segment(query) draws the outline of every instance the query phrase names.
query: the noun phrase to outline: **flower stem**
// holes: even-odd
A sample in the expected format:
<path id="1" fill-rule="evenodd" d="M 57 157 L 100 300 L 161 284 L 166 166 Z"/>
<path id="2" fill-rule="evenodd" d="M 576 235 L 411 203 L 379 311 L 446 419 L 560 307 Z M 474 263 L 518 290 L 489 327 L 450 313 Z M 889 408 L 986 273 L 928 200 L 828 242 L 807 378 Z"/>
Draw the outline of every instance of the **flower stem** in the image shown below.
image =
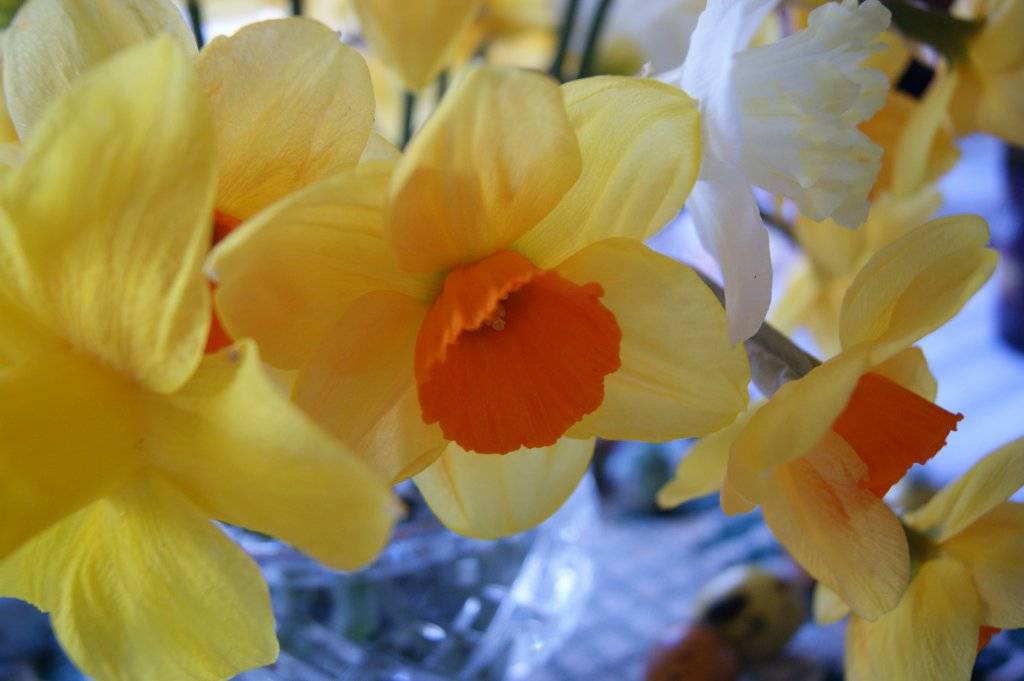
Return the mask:
<path id="1" fill-rule="evenodd" d="M 291 0 L 291 11 L 293 16 L 302 16 L 304 12 L 304 0 Z"/>
<path id="2" fill-rule="evenodd" d="M 601 35 L 604 26 L 613 0 L 601 0 L 591 22 L 578 74 L 579 79 L 592 75 L 596 62 Z"/>
<path id="3" fill-rule="evenodd" d="M 926 43 L 940 52 L 951 61 L 956 62 L 966 58 L 968 41 L 985 25 L 983 20 L 973 21 L 956 18 L 946 11 L 937 10 L 911 4 L 905 0 L 885 0 L 884 4 L 892 13 L 892 24 L 908 37 Z"/>
<path id="4" fill-rule="evenodd" d="M 447 92 L 449 85 L 449 73 L 447 69 L 440 71 L 437 80 L 437 99 L 439 103 L 442 100 Z"/>
<path id="5" fill-rule="evenodd" d="M 561 24 L 559 35 L 559 40 L 555 57 L 549 70 L 550 75 L 563 82 L 564 63 L 568 53 L 568 49 L 580 3 L 580 0 L 569 0 L 566 4 Z"/>
<path id="6" fill-rule="evenodd" d="M 191 27 L 199 48 L 203 47 L 205 43 L 205 39 L 203 31 L 203 15 L 199 0 L 188 0 L 187 5 L 187 10 Z"/>
<path id="7" fill-rule="evenodd" d="M 403 98 L 403 110 L 402 133 L 400 148 L 404 150 L 408 144 L 413 134 L 415 111 L 417 98 L 416 93 L 409 91 L 405 91 Z"/>

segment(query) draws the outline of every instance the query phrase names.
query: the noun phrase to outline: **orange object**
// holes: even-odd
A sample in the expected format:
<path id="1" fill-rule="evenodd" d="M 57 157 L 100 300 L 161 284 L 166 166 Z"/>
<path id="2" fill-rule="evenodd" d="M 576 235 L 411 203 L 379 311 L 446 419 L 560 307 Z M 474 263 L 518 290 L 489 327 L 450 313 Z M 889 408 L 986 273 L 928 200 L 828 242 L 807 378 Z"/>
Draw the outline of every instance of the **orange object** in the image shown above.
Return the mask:
<path id="1" fill-rule="evenodd" d="M 211 354 L 231 345 L 233 340 L 223 327 L 217 315 L 216 310 L 213 310 L 210 329 L 205 350 L 205 354 Z M 211 247 L 216 245 L 241 224 L 241 220 L 216 210 L 213 217 L 214 227 Z M 216 289 L 216 284 L 210 283 L 211 292 Z"/>
<path id="2" fill-rule="evenodd" d="M 603 403 L 604 377 L 618 369 L 621 333 L 614 315 L 598 301 L 604 290 L 597 284 L 576 285 L 553 271 L 540 270 L 518 253 L 502 251 L 473 264 L 454 268 L 447 276 L 442 291 L 425 317 L 418 335 L 414 361 L 419 399 L 425 423 L 439 423 L 445 436 L 465 449 L 483 453 L 507 453 L 522 448 L 553 445 L 571 426 Z"/>
<path id="3" fill-rule="evenodd" d="M 993 636 L 999 633 L 1002 629 L 988 626 L 982 626 L 979 630 L 979 634 L 977 648 L 977 652 L 980 652 L 991 640 Z"/>
<path id="4" fill-rule="evenodd" d="M 949 412 L 879 374 L 867 373 L 861 377 L 846 407 L 833 425 L 833 430 L 849 444 L 868 467 L 869 476 L 861 485 L 881 498 L 899 480 L 914 463 L 923 463 L 933 456 L 944 446 L 949 432 L 953 431 L 963 415 Z"/>
<path id="5" fill-rule="evenodd" d="M 711 627 L 695 626 L 688 629 L 674 645 L 660 648 L 655 650 L 644 677 L 644 681 L 735 681 L 739 674 L 739 666 L 736 656 Z"/>

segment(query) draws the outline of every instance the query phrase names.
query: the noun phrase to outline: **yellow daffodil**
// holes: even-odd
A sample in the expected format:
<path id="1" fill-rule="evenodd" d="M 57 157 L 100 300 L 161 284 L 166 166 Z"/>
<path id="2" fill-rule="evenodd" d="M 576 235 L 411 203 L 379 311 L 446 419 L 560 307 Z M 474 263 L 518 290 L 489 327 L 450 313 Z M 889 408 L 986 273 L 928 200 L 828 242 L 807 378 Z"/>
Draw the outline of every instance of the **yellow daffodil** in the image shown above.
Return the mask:
<path id="1" fill-rule="evenodd" d="M 203 92 L 185 53 L 166 37 L 121 53 L 78 80 L 40 116 L 26 140 L 25 163 L 0 177 L 0 384 L 0 594 L 25 599 L 50 612 L 58 637 L 75 662 L 95 679 L 221 679 L 275 659 L 277 647 L 267 589 L 255 564 L 210 520 L 215 518 L 280 537 L 334 567 L 352 569 L 369 561 L 385 542 L 392 520 L 390 495 L 381 480 L 281 397 L 249 343 L 203 357 L 212 301 L 200 267 L 207 252 L 215 190 L 214 131 Z"/>
<path id="2" fill-rule="evenodd" d="M 904 518 L 915 572 L 898 606 L 873 622 L 854 615 L 847 628 L 846 671 L 849 681 L 969 681 L 976 654 L 998 630 L 1024 627 L 1024 505 L 1006 501 L 1024 485 L 1024 440 L 1017 440 L 982 459 L 961 478 L 938 493 L 929 503 Z M 838 620 L 850 611 L 834 593 L 819 587 L 815 596 L 815 616 L 823 623 Z"/>
<path id="3" fill-rule="evenodd" d="M 196 69 L 213 111 L 218 171 L 217 194 L 212 212 L 216 242 L 247 218 L 286 195 L 331 174 L 356 166 L 361 159 L 398 154 L 388 142 L 372 131 L 374 112 L 373 90 L 365 61 L 355 50 L 342 44 L 334 32 L 312 19 L 294 18 L 253 23 L 229 37 L 217 37 L 198 54 Z M 8 33 L 4 51 L 4 88 L 16 129 L 22 137 L 32 129 L 43 109 L 75 80 L 106 57 L 153 35 L 167 35 L 194 54 L 195 44 L 183 18 L 168 0 L 29 0 Z M 211 330 L 209 350 L 224 348 L 231 342 L 216 321 Z"/>
<path id="4" fill-rule="evenodd" d="M 759 504 L 773 533 L 811 574 L 836 592 L 862 617 L 873 620 L 897 605 L 909 578 L 910 562 L 907 544 L 900 523 L 881 498 L 913 463 L 921 463 L 936 453 L 960 417 L 933 405 L 936 387 L 923 356 L 912 344 L 951 318 L 991 274 L 997 255 L 985 247 L 989 232 L 980 217 L 960 216 L 932 221 L 912 231 L 872 256 L 846 294 L 840 319 L 841 352 L 801 378 L 785 384 L 767 402 L 726 429 L 701 443 L 682 461 L 674 479 L 659 495 L 660 504 L 672 505 L 715 489 L 723 488 L 722 505 L 727 512 L 747 511 Z"/>
<path id="5" fill-rule="evenodd" d="M 694 181 L 699 161 L 699 129 L 695 105 L 684 93 L 654 81 L 608 77 L 579 81 L 562 86 L 539 74 L 487 67 L 472 71 L 433 115 L 397 166 L 386 163 L 350 171 L 300 192 L 262 213 L 216 248 L 209 267 L 218 280 L 217 307 L 232 334 L 257 339 L 271 365 L 300 371 L 294 395 L 298 403 L 394 481 L 412 475 L 441 520 L 459 532 L 490 538 L 528 528 L 554 511 L 575 486 L 588 464 L 594 437 L 663 440 L 715 430 L 727 424 L 745 404 L 749 371 L 743 349 L 729 345 L 723 308 L 691 269 L 648 249 L 641 242 L 677 213 Z"/>
<path id="6" fill-rule="evenodd" d="M 920 225 L 935 215 L 941 205 L 941 196 L 934 185 L 935 181 L 955 163 L 958 153 L 953 143 L 952 126 L 947 113 L 956 82 L 943 79 L 933 84 L 922 101 L 918 102 L 896 91 L 891 92 L 885 106 L 861 128 L 883 151 L 882 166 L 872 192 L 875 198 L 866 223 L 860 229 L 850 230 L 830 220 L 816 222 L 801 214 L 794 223 L 794 234 L 802 250 L 803 259 L 797 264 L 784 293 L 770 318 L 783 332 L 806 326 L 811 330 L 821 351 L 830 356 L 839 351 L 838 324 L 843 297 L 857 273 L 870 256 L 916 225 Z"/>
<path id="7" fill-rule="evenodd" d="M 446 65 L 459 39 L 471 26 L 481 10 L 483 0 L 417 0 L 413 3 L 406 0 L 353 0 L 362 31 L 372 51 L 398 74 L 408 91 L 418 91 L 432 81 Z"/>
<path id="8" fill-rule="evenodd" d="M 857 127 L 883 105 L 888 82 L 883 73 L 864 65 L 865 58 L 881 46 L 877 38 L 888 25 L 891 13 L 876 0 L 830 2 L 811 12 L 807 27 L 772 44 L 750 49 L 752 37 L 776 3 L 771 0 L 709 0 L 691 37 L 689 50 L 681 66 L 660 78 L 678 86 L 700 101 L 705 148 L 700 177 L 688 202 L 701 242 L 721 263 L 732 339 L 748 339 L 760 326 L 769 308 L 772 276 L 767 233 L 752 189 L 755 185 L 796 202 L 803 213 L 816 220 L 830 218 L 848 227 L 860 226 L 868 215 L 868 193 L 878 172 L 881 151 Z"/>
<path id="9" fill-rule="evenodd" d="M 958 0 L 953 10 L 959 17 L 985 21 L 981 30 L 969 40 L 966 59 L 955 65 L 954 74 L 959 80 L 959 86 L 952 102 L 951 112 L 958 129 L 963 133 L 978 131 L 997 136 L 1015 145 L 1024 145 L 1024 0 Z"/>

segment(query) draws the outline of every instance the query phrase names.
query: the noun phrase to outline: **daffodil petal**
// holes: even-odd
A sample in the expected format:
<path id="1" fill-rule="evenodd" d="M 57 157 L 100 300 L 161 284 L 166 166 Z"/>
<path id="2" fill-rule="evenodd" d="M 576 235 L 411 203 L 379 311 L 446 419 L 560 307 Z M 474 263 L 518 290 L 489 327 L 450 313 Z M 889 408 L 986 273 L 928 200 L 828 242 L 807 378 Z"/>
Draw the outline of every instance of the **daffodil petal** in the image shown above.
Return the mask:
<path id="1" fill-rule="evenodd" d="M 908 195 L 920 190 L 954 165 L 959 156 L 951 131 L 952 124 L 949 118 L 949 106 L 956 87 L 956 71 L 942 77 L 930 87 L 926 95 L 904 123 L 893 152 L 891 190 L 898 195 Z"/>
<path id="2" fill-rule="evenodd" d="M 877 681 L 881 679 L 898 679 L 902 681 L 933 681 L 937 679 L 969 679 L 975 658 L 980 624 L 980 606 L 969 572 L 955 560 L 937 559 L 922 564 L 898 606 L 875 621 L 853 618 L 848 628 L 846 654 L 846 674 L 849 681 Z"/>
<path id="3" fill-rule="evenodd" d="M 251 559 L 169 484 L 152 475 L 132 482 L 117 493 L 90 504 L 37 537 L 0 564 L 0 593 L 29 601 L 48 612 L 63 649 L 88 676 L 113 681 L 172 678 L 211 681 L 228 678 L 244 670 L 273 662 L 278 650 L 268 592 L 258 568 Z"/>
<path id="4" fill-rule="evenodd" d="M 210 256 L 208 270 L 217 282 L 216 305 L 221 322 L 234 338 L 254 337 L 267 361 L 278 368 L 297 369 L 305 363 L 333 325 L 356 299 L 373 290 L 395 290 L 417 297 L 426 296 L 431 284 L 424 278 L 406 274 L 398 269 L 383 230 L 383 205 L 391 166 L 384 164 L 368 164 L 321 181 L 278 202 L 243 225 L 218 246 Z"/>
<path id="5" fill-rule="evenodd" d="M 124 481 L 142 464 L 136 448 L 143 432 L 142 421 L 132 409 L 138 395 L 129 382 L 83 358 L 66 353 L 39 356 L 17 366 L 0 369 L 0 439 L 0 518 L 0 557 L 5 556 L 30 537 Z"/>
<path id="6" fill-rule="evenodd" d="M 898 519 L 884 502 L 858 483 L 867 475 L 866 466 L 840 437 L 831 434 L 823 440 L 814 453 L 776 468 L 760 501 L 766 522 L 780 542 L 810 574 L 833 590 L 861 617 L 875 619 L 896 606 L 908 582 L 910 570 L 909 550 L 903 529 Z"/>
<path id="7" fill-rule="evenodd" d="M 371 133 L 366 145 L 360 158 L 360 163 L 368 163 L 376 161 L 397 162 L 401 157 L 401 152 L 381 134 L 374 130 Z"/>
<path id="8" fill-rule="evenodd" d="M 819 581 L 814 588 L 812 609 L 815 623 L 821 626 L 825 626 L 839 621 L 850 614 L 850 609 L 837 594 Z"/>
<path id="9" fill-rule="evenodd" d="M 194 378 L 175 394 L 155 406 L 150 422 L 157 431 L 147 449 L 157 465 L 213 517 L 281 538 L 336 569 L 353 569 L 363 566 L 377 554 L 387 540 L 394 518 L 391 495 L 383 481 L 293 406 L 263 370 L 253 344 L 244 343 L 205 358 Z"/>
<path id="10" fill-rule="evenodd" d="M 459 36 L 469 25 L 481 7 L 481 0 L 419 0 L 413 3 L 406 0 L 354 0 L 354 6 L 359 18 L 359 22 L 374 53 L 396 71 L 408 89 L 414 91 L 422 89 L 443 69 Z"/>
<path id="11" fill-rule="evenodd" d="M 983 603 L 983 624 L 1002 629 L 1015 629 L 1024 626 L 1024 563 L 1021 559 L 1024 554 L 1024 504 L 1005 503 L 997 506 L 970 526 L 942 545 L 942 549 L 968 567 Z"/>
<path id="12" fill-rule="evenodd" d="M 555 512 L 575 489 L 586 470 L 593 452 L 594 441 L 563 438 L 553 446 L 537 449 L 524 449 L 504 455 L 490 455 L 467 452 L 452 442 L 438 460 L 414 478 L 415 483 L 438 518 L 449 528 L 461 534 L 482 539 L 491 539 L 514 534 L 534 527 Z"/>
<path id="13" fill-rule="evenodd" d="M 563 277 L 579 285 L 595 282 L 605 291 L 599 301 L 614 314 L 622 334 L 619 370 L 605 377 L 603 404 L 568 431 L 570 436 L 659 441 L 707 434 L 728 425 L 746 405 L 750 375 L 745 350 L 728 342 L 725 314 L 717 298 L 692 269 L 631 239 L 615 238 L 591 244 L 562 263 L 557 270 Z"/>
<path id="14" fill-rule="evenodd" d="M 515 248 L 541 267 L 553 267 L 587 245 L 612 237 L 629 237 L 640 241 L 654 234 L 678 213 L 694 185 L 700 165 L 700 122 L 696 103 L 682 91 L 654 80 L 606 76 L 573 81 L 561 87 L 570 123 L 578 137 L 582 158 L 582 172 L 577 182 L 550 214 L 517 241 Z"/>
<path id="15" fill-rule="evenodd" d="M 579 178 L 581 165 L 580 148 L 568 119 L 561 92 L 553 80 L 542 75 L 485 66 L 469 73 L 454 89 L 413 140 L 392 179 L 389 233 L 400 264 L 411 271 L 434 271 L 481 259 L 512 244 L 515 240 L 546 217 Z"/>
<path id="16" fill-rule="evenodd" d="M 920 339 L 952 318 L 990 276 L 997 261 L 997 254 L 986 246 L 989 236 L 986 222 L 977 216 L 961 215 L 934 220 L 913 230 L 876 253 L 861 270 L 848 290 L 842 306 L 840 322 L 840 337 L 844 349 L 868 341 L 875 343 L 874 360 L 879 361 Z"/>
<path id="17" fill-rule="evenodd" d="M 730 449 L 735 438 L 752 415 L 751 410 L 739 414 L 734 422 L 720 430 L 705 436 L 692 446 L 680 461 L 671 480 L 660 489 L 657 495 L 657 504 L 663 508 L 671 508 L 691 500 L 721 490 L 725 482 Z"/>
<path id="18" fill-rule="evenodd" d="M 40 120 L 46 108 L 63 93 L 83 74 L 115 53 L 159 35 L 166 35 L 187 52 L 196 53 L 195 41 L 177 8 L 168 0 L 33 0 L 21 6 L 9 29 L 4 33 L 3 82 L 7 106 L 19 137 L 24 140 Z"/>
<path id="19" fill-rule="evenodd" d="M 356 50 L 341 43 L 338 34 L 318 22 L 302 17 L 261 22 L 247 26 L 231 36 L 217 38 L 202 51 L 197 62 L 199 77 L 209 97 L 214 117 L 219 171 L 218 211 L 243 220 L 293 191 L 339 171 L 355 166 L 367 145 L 373 121 L 374 97 L 366 63 Z"/>
<path id="20" fill-rule="evenodd" d="M 417 336 L 427 308 L 423 302 L 394 292 L 378 291 L 359 298 L 330 331 L 300 372 L 294 390 L 294 399 L 299 406 L 349 446 L 385 479 L 395 482 L 418 472 L 431 463 L 447 445 L 439 426 L 424 424 L 417 398 L 413 359 Z"/>
<path id="21" fill-rule="evenodd" d="M 902 351 L 882 363 L 871 368 L 871 372 L 885 377 L 931 402 L 935 401 L 938 388 L 937 382 L 929 367 L 923 352 L 920 348 L 914 347 Z"/>
<path id="22" fill-rule="evenodd" d="M 173 391 L 189 377 L 201 358 L 210 321 L 209 296 L 200 268 L 210 239 L 214 175 L 211 124 L 188 56 L 167 37 L 121 52 L 82 78 L 49 110 L 28 144 L 25 164 L 8 174 L 0 192 L 27 260 L 43 292 L 32 311 L 67 339 L 78 351 L 95 356 L 153 391 Z"/>
<path id="23" fill-rule="evenodd" d="M 1024 485 L 1024 437 L 1006 445 L 981 459 L 966 473 L 956 481 L 941 490 L 921 508 L 907 515 L 906 521 L 918 530 L 930 532 L 937 530 L 937 541 L 943 541 L 967 529 L 974 522 L 1005 501 Z"/>

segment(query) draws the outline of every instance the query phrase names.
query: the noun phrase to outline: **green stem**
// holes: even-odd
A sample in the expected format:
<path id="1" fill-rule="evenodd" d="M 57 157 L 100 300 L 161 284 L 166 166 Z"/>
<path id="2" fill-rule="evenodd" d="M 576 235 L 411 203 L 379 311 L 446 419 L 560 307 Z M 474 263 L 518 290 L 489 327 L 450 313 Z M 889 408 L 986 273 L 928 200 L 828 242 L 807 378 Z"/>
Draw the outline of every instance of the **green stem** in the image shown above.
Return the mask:
<path id="1" fill-rule="evenodd" d="M 449 85 L 449 73 L 447 69 L 440 71 L 437 80 L 437 99 L 439 103 L 442 100 L 447 92 Z"/>
<path id="2" fill-rule="evenodd" d="M 611 7 L 613 0 L 600 0 L 599 4 L 591 23 L 577 78 L 583 78 L 592 75 L 596 63 L 601 34 Z"/>
<path id="3" fill-rule="evenodd" d="M 199 48 L 203 47 L 205 43 L 205 39 L 203 31 L 203 15 L 199 0 L 188 0 L 187 5 L 187 10 L 191 27 Z"/>
<path id="4" fill-rule="evenodd" d="M 549 70 L 550 75 L 561 81 L 563 80 L 564 63 L 568 53 L 569 45 L 576 19 L 580 3 L 580 0 L 569 0 L 566 5 L 561 24 L 557 49 L 555 57 Z"/>
<path id="5" fill-rule="evenodd" d="M 291 11 L 293 16 L 302 16 L 304 12 L 304 0 L 291 0 Z"/>
<path id="6" fill-rule="evenodd" d="M 930 45 L 954 62 L 966 59 L 968 42 L 985 25 L 983 20 L 973 21 L 956 18 L 947 12 L 927 8 L 911 4 L 905 0 L 886 0 L 885 4 L 892 13 L 892 22 L 905 36 Z"/>
<path id="7" fill-rule="evenodd" d="M 415 112 L 417 95 L 414 92 L 406 91 L 403 97 L 403 110 L 402 133 L 400 148 L 404 150 L 410 141 L 413 134 Z"/>

